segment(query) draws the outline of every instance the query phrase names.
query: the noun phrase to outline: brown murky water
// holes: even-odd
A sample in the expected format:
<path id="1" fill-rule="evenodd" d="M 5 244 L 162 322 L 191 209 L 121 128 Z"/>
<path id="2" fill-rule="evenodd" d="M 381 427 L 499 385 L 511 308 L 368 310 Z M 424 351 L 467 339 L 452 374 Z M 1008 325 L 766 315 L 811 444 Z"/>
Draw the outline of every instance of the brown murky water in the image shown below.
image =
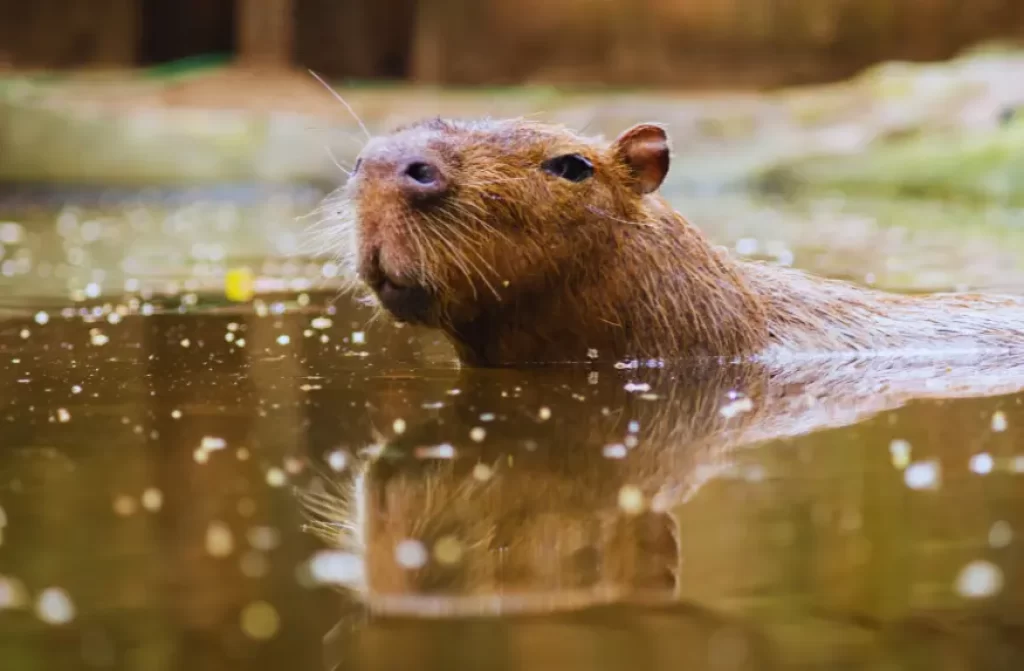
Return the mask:
<path id="1" fill-rule="evenodd" d="M 366 322 L 367 312 L 334 293 L 331 265 L 298 257 L 303 223 L 294 219 L 315 204 L 315 194 L 244 191 L 121 198 L 34 192 L 6 200 L 0 215 L 0 654 L 4 669 L 736 669 L 1019 669 L 1024 660 L 1024 356 L 806 361 L 775 368 L 748 364 L 529 371 L 460 371 L 447 364 L 447 349 L 427 334 Z M 1024 234 L 1015 230 L 1020 213 L 905 204 L 821 202 L 784 208 L 725 196 L 679 201 L 717 239 L 745 253 L 908 290 L 977 286 L 1020 290 Z M 256 300 L 239 304 L 223 298 L 225 270 L 245 265 L 259 277 Z"/>

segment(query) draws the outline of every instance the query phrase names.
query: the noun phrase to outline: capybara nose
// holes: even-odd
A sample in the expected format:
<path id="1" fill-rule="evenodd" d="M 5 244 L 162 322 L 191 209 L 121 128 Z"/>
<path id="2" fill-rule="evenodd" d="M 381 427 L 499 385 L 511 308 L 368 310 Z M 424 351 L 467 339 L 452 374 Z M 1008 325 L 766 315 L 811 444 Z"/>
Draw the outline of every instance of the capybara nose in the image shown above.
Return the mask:
<path id="1" fill-rule="evenodd" d="M 448 188 L 447 180 L 441 170 L 435 163 L 423 158 L 417 158 L 402 164 L 399 168 L 399 181 L 403 190 L 410 198 L 419 199 L 427 199 L 441 196 Z"/>

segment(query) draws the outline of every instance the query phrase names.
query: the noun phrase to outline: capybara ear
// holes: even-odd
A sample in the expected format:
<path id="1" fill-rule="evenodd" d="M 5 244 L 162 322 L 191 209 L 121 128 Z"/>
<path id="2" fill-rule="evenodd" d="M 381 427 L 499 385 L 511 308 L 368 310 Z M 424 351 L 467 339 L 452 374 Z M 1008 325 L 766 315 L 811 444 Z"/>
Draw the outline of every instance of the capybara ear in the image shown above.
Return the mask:
<path id="1" fill-rule="evenodd" d="M 641 195 L 653 192 L 660 186 L 667 174 L 670 162 L 670 152 L 667 135 L 664 129 L 654 124 L 643 123 L 634 126 L 622 133 L 613 144 L 612 149 L 616 159 L 628 167 L 633 177 L 632 188 Z"/>

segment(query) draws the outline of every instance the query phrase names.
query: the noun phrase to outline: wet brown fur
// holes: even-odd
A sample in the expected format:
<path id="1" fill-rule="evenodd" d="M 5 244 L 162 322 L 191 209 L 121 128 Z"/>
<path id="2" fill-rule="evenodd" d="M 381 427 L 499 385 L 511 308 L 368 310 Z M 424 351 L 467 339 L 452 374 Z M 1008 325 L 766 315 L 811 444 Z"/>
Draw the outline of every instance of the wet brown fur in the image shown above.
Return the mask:
<path id="1" fill-rule="evenodd" d="M 348 185 L 326 203 L 320 244 L 336 251 L 355 286 L 375 249 L 386 274 L 428 288 L 434 300 L 422 324 L 441 329 L 453 343 L 462 361 L 475 366 L 639 357 L 728 356 L 915 348 L 1013 348 L 1024 341 L 1024 302 L 1014 297 L 951 294 L 914 297 L 885 293 L 780 267 L 731 258 L 654 192 L 668 170 L 668 138 L 654 125 L 635 126 L 611 143 L 580 136 L 566 128 L 521 119 L 460 122 L 437 119 L 415 123 L 369 141 Z M 444 197 L 426 207 L 410 204 L 394 186 L 394 161 L 419 154 L 440 163 L 451 187 Z M 580 153 L 594 164 L 594 177 L 576 184 L 540 170 L 544 160 L 566 153 Z"/>

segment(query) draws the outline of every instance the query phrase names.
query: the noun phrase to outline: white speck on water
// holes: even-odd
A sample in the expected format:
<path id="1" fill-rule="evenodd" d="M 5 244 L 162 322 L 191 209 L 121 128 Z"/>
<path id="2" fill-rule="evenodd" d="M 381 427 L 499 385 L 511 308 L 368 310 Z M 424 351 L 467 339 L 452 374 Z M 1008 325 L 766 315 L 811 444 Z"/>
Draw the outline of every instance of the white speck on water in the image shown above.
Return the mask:
<path id="1" fill-rule="evenodd" d="M 415 454 L 419 458 L 453 459 L 455 455 L 455 448 L 451 445 L 447 443 L 431 447 L 425 447 L 417 450 Z"/>
<path id="2" fill-rule="evenodd" d="M 150 487 L 146 489 L 141 496 L 141 502 L 143 507 L 150 512 L 156 512 L 160 510 L 162 506 L 163 500 L 162 492 L 158 489 Z"/>
<path id="3" fill-rule="evenodd" d="M 443 565 L 453 565 L 459 563 L 463 555 L 463 548 L 462 544 L 458 538 L 452 535 L 446 535 L 436 542 L 433 549 L 433 555 L 436 561 Z"/>
<path id="4" fill-rule="evenodd" d="M 1002 411 L 998 411 L 993 414 L 991 422 L 991 430 L 994 432 L 1002 432 L 1007 429 L 1008 423 L 1005 415 Z"/>
<path id="5" fill-rule="evenodd" d="M 61 588 L 51 587 L 43 590 L 36 601 L 36 615 L 42 621 L 51 625 L 62 625 L 71 622 L 75 617 L 75 608 L 68 593 Z"/>
<path id="6" fill-rule="evenodd" d="M 280 616 L 272 605 L 262 600 L 248 604 L 242 611 L 240 621 L 241 628 L 247 637 L 254 640 L 270 640 L 277 634 L 280 624 Z"/>
<path id="7" fill-rule="evenodd" d="M 315 554 L 311 559 L 308 565 L 311 577 L 315 583 L 353 586 L 361 584 L 364 578 L 364 564 L 360 556 L 355 554 L 337 551 L 322 551 Z"/>
<path id="8" fill-rule="evenodd" d="M 330 468 L 336 472 L 341 472 L 345 470 L 349 461 L 349 455 L 344 450 L 334 450 L 328 456 L 327 461 Z"/>
<path id="9" fill-rule="evenodd" d="M 979 475 L 986 475 L 992 472 L 994 465 L 993 457 L 987 453 L 980 453 L 972 456 L 969 463 L 969 467 L 971 471 Z"/>
<path id="10" fill-rule="evenodd" d="M 623 444 L 611 444 L 603 447 L 603 457 L 611 459 L 622 459 L 626 457 L 628 452 L 627 447 Z"/>
<path id="11" fill-rule="evenodd" d="M 22 339 L 26 339 L 30 338 L 32 332 L 28 329 L 22 329 L 19 334 Z"/>
<path id="12" fill-rule="evenodd" d="M 24 230 L 21 224 L 14 222 L 0 222 L 0 243 L 8 245 L 12 245 L 19 244 L 22 239 Z"/>
<path id="13" fill-rule="evenodd" d="M 591 359 L 597 359 L 599 356 L 598 350 L 594 348 L 591 348 L 587 350 L 587 357 Z"/>
<path id="14" fill-rule="evenodd" d="M 480 421 L 485 422 L 493 422 L 496 418 L 495 413 L 482 413 L 480 416 Z"/>
<path id="15" fill-rule="evenodd" d="M 109 337 L 107 336 L 97 329 L 90 329 L 90 341 L 92 345 L 97 346 L 103 346 L 109 342 Z"/>
<path id="16" fill-rule="evenodd" d="M 551 418 L 552 412 L 550 408 L 545 406 L 539 409 L 538 416 L 541 421 L 545 421 Z"/>
<path id="17" fill-rule="evenodd" d="M 276 340 L 278 344 L 283 345 L 288 345 L 290 342 L 290 336 L 286 334 L 283 334 L 278 336 Z"/>
<path id="18" fill-rule="evenodd" d="M 394 420 L 392 428 L 393 428 L 393 432 L 397 435 L 400 435 L 404 433 L 406 429 L 406 423 L 404 419 L 399 418 L 399 419 Z"/>
<path id="19" fill-rule="evenodd" d="M 900 439 L 896 439 L 890 442 L 889 449 L 893 466 L 899 470 L 903 470 L 909 465 L 911 457 L 911 445 L 908 441 Z"/>
<path id="20" fill-rule="evenodd" d="M 0 575 L 0 611 L 18 609 L 25 606 L 28 600 L 27 593 L 23 584 L 18 580 L 14 578 Z"/>
<path id="21" fill-rule="evenodd" d="M 644 511 L 646 503 L 645 498 L 641 490 L 637 487 L 633 485 L 625 485 L 620 490 L 618 496 L 618 506 L 621 510 L 630 515 L 637 515 Z"/>
<path id="22" fill-rule="evenodd" d="M 470 438 L 475 442 L 482 442 L 486 437 L 486 430 L 482 427 L 474 427 L 470 432 Z"/>
<path id="23" fill-rule="evenodd" d="M 276 528 L 268 526 L 253 526 L 247 532 L 247 540 L 252 548 L 268 552 L 276 548 L 280 545 L 280 533 Z"/>
<path id="24" fill-rule="evenodd" d="M 640 392 L 642 393 L 650 391 L 651 388 L 649 384 L 645 383 L 636 383 L 630 382 L 625 385 L 624 389 L 629 392 Z"/>
<path id="25" fill-rule="evenodd" d="M 97 283 L 93 282 L 86 285 L 84 292 L 86 297 L 94 299 L 99 297 L 102 291 L 100 285 Z"/>
<path id="26" fill-rule="evenodd" d="M 83 388 L 79 385 L 73 385 L 71 388 L 71 392 L 76 395 L 81 393 L 82 389 Z"/>
<path id="27" fill-rule="evenodd" d="M 312 320 L 311 323 L 312 328 L 319 330 L 324 330 L 329 328 L 333 325 L 333 321 L 329 318 L 325 317 L 317 317 Z"/>
<path id="28" fill-rule="evenodd" d="M 56 412 L 57 414 L 57 418 L 60 423 L 68 423 L 71 419 L 71 414 L 67 409 L 63 408 L 58 408 Z"/>
<path id="29" fill-rule="evenodd" d="M 966 565 L 961 571 L 956 579 L 955 588 L 957 593 L 966 598 L 978 599 L 992 596 L 1000 592 L 1003 586 L 1003 575 L 1001 569 L 990 562 L 982 560 L 975 560 Z"/>
<path id="30" fill-rule="evenodd" d="M 182 413 L 180 410 L 176 409 L 170 413 L 172 418 L 175 419 L 179 419 L 182 417 Z"/>
<path id="31" fill-rule="evenodd" d="M 398 564 L 404 568 L 409 570 L 413 570 L 421 568 L 427 563 L 428 558 L 428 554 L 426 549 L 420 541 L 412 539 L 408 539 L 399 542 L 395 548 L 395 558 Z"/>
<path id="32" fill-rule="evenodd" d="M 186 338 L 185 338 L 180 341 L 180 346 L 184 348 L 189 348 L 191 344 L 191 343 L 190 339 Z"/>
<path id="33" fill-rule="evenodd" d="M 354 344 L 365 344 L 365 332 L 353 332 L 351 338 L 351 342 Z"/>
<path id="34" fill-rule="evenodd" d="M 234 549 L 234 539 L 231 529 L 224 522 L 214 521 L 209 524 L 206 534 L 205 546 L 208 553 L 213 557 L 222 558 L 231 554 Z"/>
<path id="35" fill-rule="evenodd" d="M 45 311 L 41 311 L 36 313 L 34 317 L 34 321 L 40 326 L 44 325 L 48 323 L 50 319 L 49 315 Z"/>
<path id="36" fill-rule="evenodd" d="M 227 445 L 226 439 L 213 436 L 204 436 L 201 441 L 200 448 L 205 451 L 215 451 L 224 449 Z"/>
<path id="37" fill-rule="evenodd" d="M 474 466 L 472 473 L 474 479 L 483 482 L 489 480 L 493 475 L 493 469 L 489 466 L 483 463 L 479 463 Z"/>
<path id="38" fill-rule="evenodd" d="M 136 511 L 136 502 L 134 498 L 126 495 L 121 495 L 114 500 L 113 507 L 114 511 L 118 516 L 125 517 L 131 516 Z"/>
<path id="39" fill-rule="evenodd" d="M 908 488 L 915 490 L 931 490 L 938 489 L 940 484 L 941 472 L 940 464 L 936 461 L 926 461 L 910 464 L 904 471 L 904 481 Z"/>
<path id="40" fill-rule="evenodd" d="M 1014 534 L 1012 528 L 1008 522 L 1001 520 L 994 523 L 989 531 L 988 538 L 989 546 L 995 549 L 999 549 L 1007 547 L 1012 543 Z"/>
<path id="41" fill-rule="evenodd" d="M 725 418 L 732 418 L 749 411 L 753 409 L 753 403 L 750 398 L 744 397 L 731 402 L 721 408 L 719 412 Z"/>
<path id="42" fill-rule="evenodd" d="M 243 575 L 250 578 L 261 578 L 268 574 L 270 569 L 269 562 L 262 552 L 251 550 L 244 553 L 240 558 L 239 567 Z"/>
<path id="43" fill-rule="evenodd" d="M 268 485 L 275 488 L 283 486 L 287 481 L 287 477 L 285 473 L 282 469 L 275 467 L 271 467 L 266 474 L 266 481 Z"/>

